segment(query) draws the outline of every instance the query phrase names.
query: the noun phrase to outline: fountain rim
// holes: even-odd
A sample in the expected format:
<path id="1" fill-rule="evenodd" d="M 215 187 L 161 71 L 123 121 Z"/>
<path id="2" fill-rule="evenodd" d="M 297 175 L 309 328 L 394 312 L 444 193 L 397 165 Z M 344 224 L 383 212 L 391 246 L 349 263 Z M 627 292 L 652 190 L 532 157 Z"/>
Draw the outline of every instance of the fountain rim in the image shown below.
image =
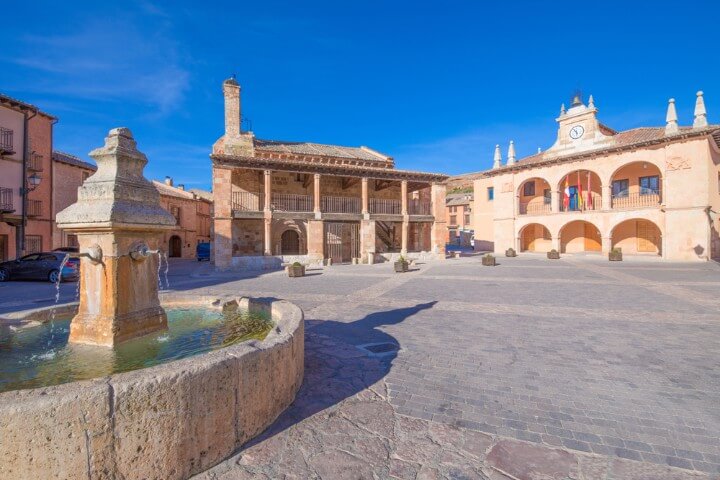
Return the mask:
<path id="1" fill-rule="evenodd" d="M 107 383 L 112 381 L 130 382 L 139 376 L 160 375 L 169 370 L 183 371 L 199 364 L 215 364 L 229 357 L 239 358 L 252 353 L 271 349 L 290 340 L 304 323 L 304 312 L 295 304 L 283 299 L 261 299 L 248 296 L 226 295 L 206 295 L 202 296 L 167 294 L 162 297 L 161 307 L 196 307 L 220 310 L 229 303 L 236 302 L 241 309 L 263 309 L 269 312 L 274 325 L 263 340 L 248 340 L 204 353 L 144 368 L 88 379 L 28 389 L 11 390 L 0 393 L 0 407 L 5 402 L 14 402 L 13 398 L 19 395 L 28 396 L 41 395 L 46 398 L 54 394 L 60 396 L 75 390 L 90 387 L 99 383 Z M 0 315 L 0 328 L 9 327 L 18 329 L 35 327 L 49 322 L 54 309 L 56 315 L 70 315 L 76 313 L 79 302 L 69 302 L 53 306 L 34 308 Z"/>

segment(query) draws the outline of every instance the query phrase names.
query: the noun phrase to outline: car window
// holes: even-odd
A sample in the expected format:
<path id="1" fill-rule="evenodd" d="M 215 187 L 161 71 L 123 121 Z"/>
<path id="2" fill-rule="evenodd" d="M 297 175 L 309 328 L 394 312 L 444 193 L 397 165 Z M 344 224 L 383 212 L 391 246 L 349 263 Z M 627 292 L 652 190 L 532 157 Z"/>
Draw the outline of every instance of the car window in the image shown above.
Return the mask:
<path id="1" fill-rule="evenodd" d="M 45 261 L 54 261 L 58 260 L 56 256 L 52 254 L 45 254 L 40 257 L 40 260 Z"/>
<path id="2" fill-rule="evenodd" d="M 24 262 L 27 261 L 33 261 L 38 260 L 39 256 L 39 254 L 32 254 L 28 255 L 24 256 L 19 260 Z"/>

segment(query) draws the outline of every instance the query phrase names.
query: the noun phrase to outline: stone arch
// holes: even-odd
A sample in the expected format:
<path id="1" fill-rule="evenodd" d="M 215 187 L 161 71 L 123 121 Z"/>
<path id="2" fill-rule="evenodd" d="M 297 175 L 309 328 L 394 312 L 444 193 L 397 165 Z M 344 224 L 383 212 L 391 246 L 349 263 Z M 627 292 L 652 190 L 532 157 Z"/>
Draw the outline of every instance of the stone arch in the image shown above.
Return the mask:
<path id="1" fill-rule="evenodd" d="M 556 187 L 559 193 L 559 210 L 564 211 L 587 210 L 600 210 L 602 207 L 602 178 L 596 171 L 585 168 L 579 168 L 565 173 L 557 180 Z M 565 197 L 566 180 L 569 194 L 566 202 Z"/>
<path id="2" fill-rule="evenodd" d="M 551 209 L 550 207 L 552 186 L 545 178 L 537 176 L 532 176 L 520 182 L 515 193 L 516 198 L 519 203 L 518 210 L 519 214 L 535 214 L 550 213 Z M 532 185 L 532 188 L 528 190 L 525 185 Z"/>
<path id="3" fill-rule="evenodd" d="M 552 250 L 552 237 L 550 231 L 545 225 L 538 223 L 528 223 L 520 229 L 519 236 L 519 250 L 522 252 L 546 252 Z"/>
<path id="4" fill-rule="evenodd" d="M 600 229 L 592 223 L 585 220 L 574 219 L 564 224 L 559 231 L 559 241 L 561 253 L 596 252 L 602 251 L 602 237 Z"/>
<path id="5" fill-rule="evenodd" d="M 611 208 L 630 208 L 659 205 L 661 203 L 663 175 L 662 168 L 652 161 L 634 160 L 622 164 L 611 173 L 608 182 L 611 188 Z"/>
<path id="6" fill-rule="evenodd" d="M 284 219 L 273 220 L 272 229 L 272 252 L 276 255 L 307 255 L 307 233 L 306 222 L 302 220 Z M 291 254 L 283 252 L 283 236 L 288 231 L 293 231 L 298 237 L 298 253 L 295 254 Z"/>
<path id="7" fill-rule="evenodd" d="M 615 223 L 610 231 L 611 245 L 612 248 L 620 248 L 626 254 L 653 254 L 662 255 L 662 239 L 663 233 L 658 224 L 648 218 L 634 217 L 635 218 L 621 220 Z"/>
<path id="8" fill-rule="evenodd" d="M 281 235 L 281 251 L 280 249 L 282 255 L 300 255 L 300 236 L 297 230 L 293 229 L 286 229 Z"/>

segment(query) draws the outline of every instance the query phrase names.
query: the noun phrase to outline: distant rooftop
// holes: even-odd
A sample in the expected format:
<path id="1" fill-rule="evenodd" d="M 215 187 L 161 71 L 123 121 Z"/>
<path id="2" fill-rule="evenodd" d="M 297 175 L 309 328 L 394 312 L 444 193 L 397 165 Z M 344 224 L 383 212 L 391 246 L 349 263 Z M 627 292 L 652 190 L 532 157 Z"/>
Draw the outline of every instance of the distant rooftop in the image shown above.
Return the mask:
<path id="1" fill-rule="evenodd" d="M 36 106 L 32 104 L 19 100 L 4 94 L 0 93 L 0 106 L 7 106 L 14 109 L 35 111 L 42 115 L 51 119 L 56 119 L 58 118 L 45 112 L 41 110 Z"/>
<path id="2" fill-rule="evenodd" d="M 65 152 L 57 151 L 53 151 L 52 156 L 53 161 L 55 161 L 94 171 L 98 170 L 95 164 L 87 162 L 74 155 Z"/>
<path id="3" fill-rule="evenodd" d="M 268 151 L 288 153 L 304 155 L 315 155 L 331 157 L 342 158 L 389 163 L 393 163 L 393 158 L 366 147 L 351 147 L 321 144 L 306 142 L 296 142 L 255 139 L 255 148 L 262 151 Z"/>

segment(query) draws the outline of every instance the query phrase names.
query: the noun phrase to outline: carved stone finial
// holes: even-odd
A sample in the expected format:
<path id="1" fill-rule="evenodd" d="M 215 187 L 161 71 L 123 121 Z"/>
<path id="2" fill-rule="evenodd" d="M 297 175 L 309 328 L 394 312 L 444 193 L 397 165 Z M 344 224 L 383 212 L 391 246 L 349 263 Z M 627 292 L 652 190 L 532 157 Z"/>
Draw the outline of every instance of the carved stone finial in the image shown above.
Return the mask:
<path id="1" fill-rule="evenodd" d="M 493 169 L 498 168 L 501 166 L 502 156 L 501 157 L 500 145 L 496 144 L 494 155 L 494 158 Z"/>
<path id="2" fill-rule="evenodd" d="M 697 96 L 694 113 L 694 117 L 693 128 L 700 128 L 708 126 L 707 118 L 707 114 L 706 110 L 702 91 L 697 91 Z"/>
<path id="3" fill-rule="evenodd" d="M 512 165 L 515 163 L 516 159 L 516 155 L 515 151 L 514 142 L 511 140 L 509 144 L 507 165 Z"/>
<path id="4" fill-rule="evenodd" d="M 566 114 L 566 108 L 564 103 L 562 103 L 561 106 L 560 111 L 560 115 L 562 116 Z"/>
<path id="5" fill-rule="evenodd" d="M 668 105 L 666 117 L 666 125 L 665 130 L 666 134 L 672 134 L 678 132 L 678 121 L 674 97 L 668 100 Z"/>
<path id="6" fill-rule="evenodd" d="M 594 108 L 595 107 L 594 103 L 594 99 L 592 93 L 589 97 L 588 103 L 588 107 L 590 108 Z"/>

